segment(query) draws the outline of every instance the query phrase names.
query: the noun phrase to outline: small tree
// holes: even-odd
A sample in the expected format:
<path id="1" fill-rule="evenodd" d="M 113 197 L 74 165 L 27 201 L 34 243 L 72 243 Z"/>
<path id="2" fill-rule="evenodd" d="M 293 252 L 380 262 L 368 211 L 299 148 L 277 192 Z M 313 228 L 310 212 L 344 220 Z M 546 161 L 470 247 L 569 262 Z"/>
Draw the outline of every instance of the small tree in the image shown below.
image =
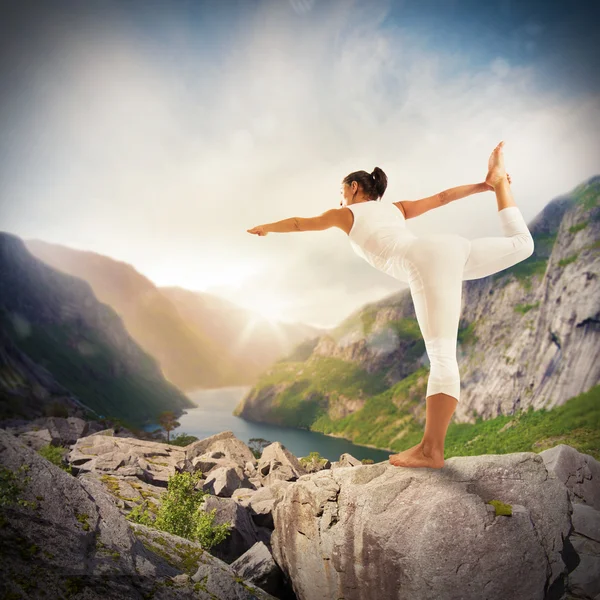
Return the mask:
<path id="1" fill-rule="evenodd" d="M 271 444 L 272 442 L 264 438 L 249 438 L 248 446 L 252 452 L 256 459 L 260 458 L 265 447 Z"/>
<path id="2" fill-rule="evenodd" d="M 176 420 L 175 414 L 171 411 L 164 411 L 159 415 L 158 419 L 159 423 L 163 429 L 167 432 L 167 443 L 171 442 L 170 441 L 170 431 L 181 425 Z"/>
<path id="3" fill-rule="evenodd" d="M 154 519 L 144 506 L 146 501 L 142 505 L 138 505 L 126 516 L 129 520 L 147 525 L 199 543 L 207 550 L 224 540 L 229 534 L 232 523 L 228 522 L 217 525 L 213 524 L 216 508 L 209 512 L 205 511 L 200 508 L 205 496 L 210 494 L 194 489 L 203 473 L 199 472 L 192 474 L 187 472 L 173 474 L 169 478 L 167 491 L 161 498 L 161 504 Z"/>

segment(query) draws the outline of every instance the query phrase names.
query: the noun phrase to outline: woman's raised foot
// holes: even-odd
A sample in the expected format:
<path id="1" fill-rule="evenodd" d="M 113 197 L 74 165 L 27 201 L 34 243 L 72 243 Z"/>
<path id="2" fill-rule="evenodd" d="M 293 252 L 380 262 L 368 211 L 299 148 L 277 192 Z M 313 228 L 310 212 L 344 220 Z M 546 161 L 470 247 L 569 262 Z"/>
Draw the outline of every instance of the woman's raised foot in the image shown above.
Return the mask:
<path id="1" fill-rule="evenodd" d="M 510 184 L 510 179 L 505 170 L 504 164 L 503 149 L 504 141 L 501 141 L 491 153 L 488 162 L 488 172 L 485 179 L 485 183 L 490 187 L 494 188 L 505 180 L 507 180 Z"/>

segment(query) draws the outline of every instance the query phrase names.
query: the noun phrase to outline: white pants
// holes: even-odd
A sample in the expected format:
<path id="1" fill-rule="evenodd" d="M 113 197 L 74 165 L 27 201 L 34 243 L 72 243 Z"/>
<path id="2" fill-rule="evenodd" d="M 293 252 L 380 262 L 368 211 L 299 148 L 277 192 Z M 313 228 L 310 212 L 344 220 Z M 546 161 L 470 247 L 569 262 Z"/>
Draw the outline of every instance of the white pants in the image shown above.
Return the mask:
<path id="1" fill-rule="evenodd" d="M 417 320 L 423 337 L 430 362 L 430 370 L 426 396 L 443 393 L 460 400 L 460 378 L 457 360 L 457 339 L 462 300 L 462 282 L 485 277 L 511 267 L 531 256 L 534 250 L 534 241 L 519 208 L 514 205 L 498 211 L 503 237 L 486 237 L 470 240 L 455 234 L 436 234 L 421 236 L 412 243 L 403 259 L 403 267 L 407 274 Z"/>

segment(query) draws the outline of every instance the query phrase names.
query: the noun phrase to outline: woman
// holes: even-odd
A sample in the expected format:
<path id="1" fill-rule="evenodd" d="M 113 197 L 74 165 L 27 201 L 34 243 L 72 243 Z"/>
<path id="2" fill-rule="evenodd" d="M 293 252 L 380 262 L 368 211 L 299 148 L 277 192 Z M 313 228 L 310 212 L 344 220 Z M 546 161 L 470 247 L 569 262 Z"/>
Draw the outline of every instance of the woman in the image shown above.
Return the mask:
<path id="1" fill-rule="evenodd" d="M 460 397 L 460 379 L 456 353 L 462 294 L 462 281 L 482 278 L 510 267 L 528 258 L 534 251 L 534 241 L 522 215 L 514 201 L 510 187 L 510 177 L 504 170 L 503 141 L 490 154 L 485 182 L 452 188 L 430 197 L 413 201 L 379 202 L 387 186 L 387 176 L 377 166 L 372 175 L 359 170 L 344 178 L 342 192 L 345 203 L 341 209 L 331 209 L 314 218 L 294 217 L 273 223 L 260 225 L 246 231 L 259 235 L 275 232 L 322 230 L 335 226 L 347 233 L 354 251 L 377 269 L 409 284 L 416 316 L 430 362 L 430 368 L 426 396 L 426 424 L 423 439 L 416 446 L 389 457 L 389 462 L 396 466 L 441 468 L 444 464 L 444 442 L 451 417 L 455 410 Z M 405 221 L 465 196 L 489 190 L 495 190 L 502 237 L 486 237 L 470 240 L 455 234 L 433 234 L 417 237 L 406 228 Z"/>

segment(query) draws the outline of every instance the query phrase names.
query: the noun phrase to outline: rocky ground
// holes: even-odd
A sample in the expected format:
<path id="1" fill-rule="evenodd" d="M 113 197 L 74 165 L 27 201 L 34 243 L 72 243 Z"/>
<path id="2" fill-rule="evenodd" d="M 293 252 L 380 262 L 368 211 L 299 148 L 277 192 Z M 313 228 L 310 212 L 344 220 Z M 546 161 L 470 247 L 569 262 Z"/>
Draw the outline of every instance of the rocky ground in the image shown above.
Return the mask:
<path id="1" fill-rule="evenodd" d="M 387 462 L 364 464 L 348 454 L 333 462 L 308 463 L 297 458 L 277 441 L 266 447 L 259 458 L 229 430 L 183 447 L 137 438 L 125 430 L 103 429 L 81 419 L 52 417 L 31 422 L 13 422 L 0 429 L 0 464 L 5 474 L 2 484 L 5 490 L 8 471 L 17 474 L 24 503 L 0 502 L 1 567 L 0 588 L 2 598 L 203 598 L 234 599 L 269 598 L 313 600 L 334 599 L 495 598 L 534 599 L 598 598 L 600 593 L 600 463 L 564 444 L 537 454 L 531 452 L 450 458 L 440 470 L 397 468 Z M 124 518 L 137 505 L 145 501 L 155 512 L 171 476 L 178 472 L 201 473 L 197 488 L 209 493 L 200 510 L 216 511 L 215 523 L 233 524 L 227 538 L 207 551 L 198 543 Z M 64 446 L 71 474 L 48 461 L 35 450 L 49 443 Z"/>

